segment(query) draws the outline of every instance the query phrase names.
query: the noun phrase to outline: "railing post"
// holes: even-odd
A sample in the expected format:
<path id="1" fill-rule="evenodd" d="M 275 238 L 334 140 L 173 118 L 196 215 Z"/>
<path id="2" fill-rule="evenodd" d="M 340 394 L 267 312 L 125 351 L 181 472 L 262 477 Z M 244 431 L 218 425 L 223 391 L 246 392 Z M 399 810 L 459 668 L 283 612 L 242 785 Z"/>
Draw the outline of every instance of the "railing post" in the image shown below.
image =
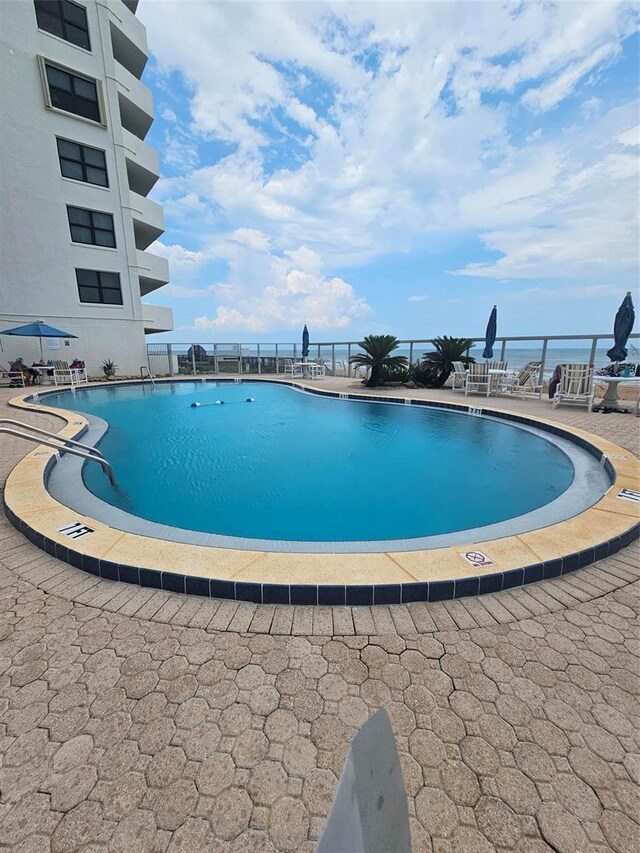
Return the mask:
<path id="1" fill-rule="evenodd" d="M 544 380 L 544 374 L 545 370 L 547 349 L 548 343 L 548 339 L 544 337 L 543 342 L 541 357 L 541 361 L 539 381 L 540 385 L 542 385 Z"/>
<path id="2" fill-rule="evenodd" d="M 242 345 L 240 343 L 236 344 L 237 348 L 239 349 L 237 350 L 239 355 L 238 364 L 239 375 L 241 375 L 242 377 L 243 371 L 243 364 Z"/>
<path id="3" fill-rule="evenodd" d="M 506 339 L 507 338 L 503 339 L 501 349 L 500 360 L 504 366 L 505 359 L 506 347 Z"/>
<path id="4" fill-rule="evenodd" d="M 258 342 L 257 347 L 258 367 L 258 374 L 261 374 L 261 364 L 260 349 L 260 345 Z"/>
<path id="5" fill-rule="evenodd" d="M 348 346 L 347 359 L 347 377 L 351 377 L 351 345 L 349 342 Z"/>
<path id="6" fill-rule="evenodd" d="M 214 369 L 214 373 L 217 374 L 218 372 L 218 366 L 217 347 L 217 343 L 214 343 L 213 346 Z"/>
<path id="7" fill-rule="evenodd" d="M 168 376 L 174 376 L 173 370 L 172 347 L 170 343 L 167 346 L 168 368 Z"/>
<path id="8" fill-rule="evenodd" d="M 196 345 L 192 343 L 190 346 L 191 346 L 192 359 L 192 373 L 195 377 L 196 373 L 196 369 L 195 350 Z"/>
<path id="9" fill-rule="evenodd" d="M 410 342 L 409 351 L 409 365 L 413 364 L 413 341 Z"/>
<path id="10" fill-rule="evenodd" d="M 280 371 L 279 370 L 279 362 L 278 349 L 278 345 L 276 342 L 275 347 L 275 369 L 276 375 L 278 375 Z"/>
<path id="11" fill-rule="evenodd" d="M 597 345 L 598 338 L 593 336 L 591 349 L 589 359 L 589 364 L 591 368 L 595 368 L 595 360 Z"/>
<path id="12" fill-rule="evenodd" d="M 332 344 L 332 374 L 334 377 L 336 372 L 335 351 L 335 344 Z"/>
<path id="13" fill-rule="evenodd" d="M 295 362 L 297 358 L 297 344 L 294 343 L 293 346 L 293 361 Z"/>

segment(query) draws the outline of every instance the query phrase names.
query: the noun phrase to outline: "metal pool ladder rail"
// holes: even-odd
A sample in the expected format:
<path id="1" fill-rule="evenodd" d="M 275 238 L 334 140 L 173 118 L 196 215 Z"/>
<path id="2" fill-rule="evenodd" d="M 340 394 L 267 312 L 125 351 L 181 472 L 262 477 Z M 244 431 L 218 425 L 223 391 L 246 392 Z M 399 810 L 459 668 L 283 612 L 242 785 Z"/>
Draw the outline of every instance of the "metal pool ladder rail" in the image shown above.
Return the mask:
<path id="1" fill-rule="evenodd" d="M 140 366 L 140 377 L 143 382 L 145 378 L 145 371 L 148 377 L 151 382 L 153 387 L 155 388 L 155 381 L 153 375 L 152 375 L 148 366 Z"/>
<path id="2" fill-rule="evenodd" d="M 32 426 L 26 423 L 11 419 L 0 419 L 0 433 L 9 434 L 38 444 L 42 444 L 80 457 L 90 461 L 95 461 L 101 465 L 112 486 L 117 487 L 112 467 L 97 448 L 81 443 L 73 439 L 63 437 L 58 434 Z M 42 439 L 32 435 L 3 425 L 10 424 L 60 442 L 60 444 L 56 444 L 49 440 Z"/>

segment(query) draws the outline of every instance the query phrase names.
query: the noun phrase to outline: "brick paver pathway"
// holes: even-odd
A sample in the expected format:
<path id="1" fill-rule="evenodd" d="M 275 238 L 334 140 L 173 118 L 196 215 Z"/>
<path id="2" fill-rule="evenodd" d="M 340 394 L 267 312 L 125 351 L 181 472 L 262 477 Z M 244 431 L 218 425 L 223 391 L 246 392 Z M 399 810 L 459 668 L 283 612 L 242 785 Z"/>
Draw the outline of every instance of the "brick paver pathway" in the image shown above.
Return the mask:
<path id="1" fill-rule="evenodd" d="M 349 741 L 367 716 L 381 706 L 388 708 L 403 764 L 415 850 L 448 853 L 499 851 L 578 853 L 627 853 L 640 847 L 640 723 L 638 645 L 640 586 L 637 550 L 630 549 L 567 578 L 501 594 L 438 604 L 371 608 L 287 608 L 202 600 L 91 579 L 36 550 L 0 517 L 0 848 L 24 853 L 198 851 L 312 851 L 330 804 Z M 603 433 L 633 450 L 637 420 L 560 410 L 557 419 Z M 3 440 L 2 478 L 29 447 Z M 28 415 L 36 423 L 54 426 L 54 418 Z"/>

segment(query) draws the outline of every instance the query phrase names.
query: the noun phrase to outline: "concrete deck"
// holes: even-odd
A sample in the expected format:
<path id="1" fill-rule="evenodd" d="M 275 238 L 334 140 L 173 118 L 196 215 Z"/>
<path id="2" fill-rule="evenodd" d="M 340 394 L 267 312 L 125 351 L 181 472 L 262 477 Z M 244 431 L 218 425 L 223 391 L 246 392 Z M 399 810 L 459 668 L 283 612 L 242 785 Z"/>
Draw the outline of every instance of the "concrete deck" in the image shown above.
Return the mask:
<path id="1" fill-rule="evenodd" d="M 91 578 L 49 557 L 22 538 L 2 516 L 0 532 L 0 847 L 25 853 L 80 851 L 312 851 L 330 804 L 349 741 L 369 713 L 384 705 L 389 711 L 403 763 L 415 850 L 443 853 L 498 851 L 581 853 L 626 853 L 640 845 L 640 724 L 638 642 L 640 563 L 636 546 L 564 578 L 477 599 L 377 608 L 273 607 L 193 598 Z M 548 401 L 490 401 L 595 433 L 637 453 L 638 421 L 630 415 L 601 415 L 567 407 L 552 411 Z M 30 446 L 3 435 L 0 460 L 2 481 Z M 61 422 L 51 416 L 20 412 L 19 416 L 45 428 L 58 429 Z M 410 395 L 459 400 L 457 393 L 412 391 Z M 0 389 L 0 411 L 16 416 L 5 404 L 16 390 Z M 345 380 L 327 379 L 322 387 L 344 390 Z"/>

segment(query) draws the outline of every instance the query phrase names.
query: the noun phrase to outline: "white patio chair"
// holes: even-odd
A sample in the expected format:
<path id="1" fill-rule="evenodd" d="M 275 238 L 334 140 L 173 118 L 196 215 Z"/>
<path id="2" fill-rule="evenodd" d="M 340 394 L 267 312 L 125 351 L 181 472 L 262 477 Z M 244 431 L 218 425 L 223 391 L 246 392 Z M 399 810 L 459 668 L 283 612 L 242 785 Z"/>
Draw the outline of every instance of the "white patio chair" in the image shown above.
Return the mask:
<path id="1" fill-rule="evenodd" d="M 488 372 L 490 368 L 489 363 L 483 363 L 471 364 L 465 378 L 465 383 L 464 388 L 466 397 L 471 393 L 485 393 L 487 397 L 490 395 L 492 384 L 492 377 Z"/>
<path id="2" fill-rule="evenodd" d="M 284 359 L 284 375 L 293 377 L 302 378 L 303 376 L 303 369 L 301 365 L 296 363 L 291 359 Z"/>
<path id="3" fill-rule="evenodd" d="M 64 361 L 59 361 L 53 360 L 53 376 L 55 385 L 61 384 L 76 385 L 84 382 L 88 382 L 86 368 L 70 368 L 68 362 Z"/>
<path id="4" fill-rule="evenodd" d="M 562 404 L 586 405 L 589 411 L 592 409 L 594 396 L 593 375 L 593 368 L 586 363 L 560 364 L 560 379 L 553 398 L 553 409 Z"/>
<path id="5" fill-rule="evenodd" d="M 465 387 L 465 381 L 467 369 L 462 361 L 454 361 L 453 364 L 454 369 L 451 375 L 452 377 L 452 391 L 463 391 Z"/>
<path id="6" fill-rule="evenodd" d="M 501 379 L 498 386 L 499 393 L 501 393 L 524 397 L 528 394 L 536 394 L 540 399 L 542 395 L 543 385 L 540 379 L 540 373 L 541 361 L 530 361 L 520 371 L 509 376 L 508 375 Z"/>

